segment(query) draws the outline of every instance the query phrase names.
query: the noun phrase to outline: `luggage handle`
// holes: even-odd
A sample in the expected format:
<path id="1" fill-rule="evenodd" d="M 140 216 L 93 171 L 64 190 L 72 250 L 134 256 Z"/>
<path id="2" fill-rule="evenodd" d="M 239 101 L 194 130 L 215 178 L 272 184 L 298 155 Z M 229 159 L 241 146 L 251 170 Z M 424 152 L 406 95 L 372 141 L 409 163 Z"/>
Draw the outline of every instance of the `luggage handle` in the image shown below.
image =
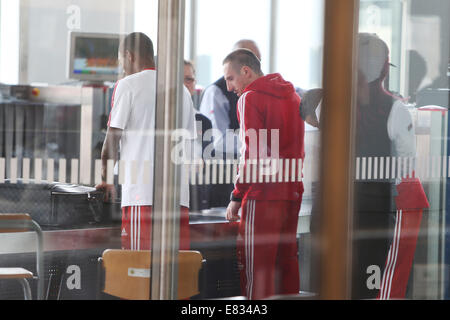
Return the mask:
<path id="1" fill-rule="evenodd" d="M 88 201 L 89 207 L 91 210 L 92 216 L 94 217 L 94 221 L 98 223 L 99 221 L 100 223 L 101 219 L 100 213 L 101 211 L 99 207 L 100 205 L 97 204 L 97 209 L 99 209 L 100 210 L 95 210 L 95 208 L 93 206 L 93 202 L 95 202 L 95 197 L 92 196 L 91 193 L 88 192 Z"/>
<path id="2" fill-rule="evenodd" d="M 101 208 L 97 208 L 100 209 L 98 211 L 94 209 L 93 202 L 95 201 L 95 197 L 91 195 L 91 192 L 69 193 L 64 192 L 52 191 L 51 194 L 52 195 L 51 200 L 51 219 L 54 223 L 54 225 L 57 225 L 55 213 L 54 203 L 54 199 L 53 195 L 75 196 L 86 195 L 87 195 L 88 205 L 95 222 L 101 222 L 101 216 L 100 211 L 101 213 Z"/>

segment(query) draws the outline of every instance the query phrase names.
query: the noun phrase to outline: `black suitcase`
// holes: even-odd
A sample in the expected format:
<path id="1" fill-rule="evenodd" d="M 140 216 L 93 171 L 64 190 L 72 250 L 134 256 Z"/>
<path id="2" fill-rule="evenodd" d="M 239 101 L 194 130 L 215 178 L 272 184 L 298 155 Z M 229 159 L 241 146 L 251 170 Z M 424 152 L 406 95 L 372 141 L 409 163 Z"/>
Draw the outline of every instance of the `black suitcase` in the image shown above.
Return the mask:
<path id="1" fill-rule="evenodd" d="M 28 213 L 39 224 L 44 227 L 71 228 L 89 226 L 107 220 L 103 208 L 103 192 L 96 190 L 95 188 L 77 185 L 61 183 L 36 183 L 31 180 L 27 183 L 23 183 L 20 179 L 15 183 L 11 183 L 8 179 L 4 183 L 0 184 L 0 213 Z"/>

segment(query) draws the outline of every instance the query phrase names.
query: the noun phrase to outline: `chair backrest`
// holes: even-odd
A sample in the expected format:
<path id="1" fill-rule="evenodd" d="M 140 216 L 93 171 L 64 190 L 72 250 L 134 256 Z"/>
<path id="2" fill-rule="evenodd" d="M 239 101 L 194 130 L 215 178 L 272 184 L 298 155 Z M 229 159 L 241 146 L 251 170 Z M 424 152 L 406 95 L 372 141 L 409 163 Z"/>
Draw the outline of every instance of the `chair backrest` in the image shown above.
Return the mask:
<path id="1" fill-rule="evenodd" d="M 150 299 L 150 275 L 151 251 L 111 250 L 113 249 L 103 251 L 102 260 L 104 271 L 104 287 L 103 292 L 110 295 L 124 299 L 133 300 L 146 300 Z M 203 258 L 199 251 L 185 250 L 180 250 L 178 257 L 178 299 L 185 299 L 199 294 L 199 274 L 202 264 Z"/>
<path id="2" fill-rule="evenodd" d="M 28 222 L 32 220 L 29 214 L 6 214 L 1 213 L 0 216 L 0 233 L 14 233 L 30 231 L 30 227 Z"/>
<path id="3" fill-rule="evenodd" d="M 36 251 L 36 274 L 38 279 L 37 298 L 38 300 L 42 300 L 44 295 L 44 285 L 43 272 L 44 268 L 43 263 L 43 236 L 42 231 L 39 225 L 31 218 L 29 214 L 11 213 L 0 213 L 0 233 L 15 233 L 32 231 L 36 232 L 37 236 Z"/>

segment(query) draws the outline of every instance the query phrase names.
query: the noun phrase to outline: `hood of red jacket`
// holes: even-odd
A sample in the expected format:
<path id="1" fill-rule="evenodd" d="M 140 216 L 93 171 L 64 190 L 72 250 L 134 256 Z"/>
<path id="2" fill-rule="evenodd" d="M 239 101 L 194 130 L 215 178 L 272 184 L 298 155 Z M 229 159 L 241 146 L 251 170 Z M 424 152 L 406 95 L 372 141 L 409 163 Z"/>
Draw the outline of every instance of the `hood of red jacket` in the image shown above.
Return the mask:
<path id="1" fill-rule="evenodd" d="M 270 74 L 262 77 L 256 80 L 247 87 L 244 92 L 250 91 L 254 91 L 273 96 L 277 98 L 281 98 L 281 99 L 289 97 L 293 93 L 295 92 L 294 86 L 289 82 L 284 80 L 280 74 L 276 73 L 274 74 Z"/>

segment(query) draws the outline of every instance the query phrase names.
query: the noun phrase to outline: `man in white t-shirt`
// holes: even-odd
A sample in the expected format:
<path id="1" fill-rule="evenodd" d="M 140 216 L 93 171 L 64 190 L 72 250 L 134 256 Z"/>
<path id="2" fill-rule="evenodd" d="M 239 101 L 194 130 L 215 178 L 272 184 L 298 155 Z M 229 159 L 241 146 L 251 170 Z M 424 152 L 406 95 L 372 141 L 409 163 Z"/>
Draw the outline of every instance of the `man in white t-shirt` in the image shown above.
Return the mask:
<path id="1" fill-rule="evenodd" d="M 423 210 L 429 206 L 426 195 L 419 179 L 415 176 L 413 159 L 416 155 L 416 139 L 413 119 L 407 107 L 402 100 L 386 89 L 384 82 L 389 74 L 390 62 L 390 52 L 386 43 L 375 34 L 359 33 L 358 38 L 358 81 L 355 135 L 355 156 L 361 159 L 374 160 L 374 166 L 370 165 L 362 171 L 365 177 L 354 182 L 354 201 L 355 214 L 353 218 L 353 231 L 355 236 L 352 245 L 352 299 L 404 299 L 414 256 Z"/>
<path id="2" fill-rule="evenodd" d="M 124 180 L 122 184 L 121 204 L 122 208 L 122 249 L 141 250 L 151 250 L 151 217 L 153 201 L 153 189 L 155 130 L 156 85 L 156 74 L 153 43 L 144 33 L 131 33 L 123 41 L 119 49 L 119 61 L 124 70 L 125 77 L 117 82 L 112 99 L 112 107 L 109 119 L 107 132 L 102 151 L 102 183 L 95 187 L 105 191 L 107 199 L 115 195 L 115 186 L 106 184 L 107 164 L 110 159 L 117 163 L 119 150 L 121 163 L 120 170 L 124 170 Z M 181 208 L 180 225 L 180 249 L 189 249 L 189 188 L 186 176 L 182 174 L 181 180 L 180 203 Z M 188 90 L 184 86 L 184 92 L 182 110 L 182 126 L 189 134 L 182 137 L 189 139 L 196 138 L 194 110 Z"/>
<path id="3" fill-rule="evenodd" d="M 386 89 L 383 83 L 389 74 L 389 49 L 386 43 L 375 34 L 361 33 L 358 36 L 358 68 L 356 122 L 355 131 L 355 156 L 368 162 L 373 160 L 374 164 L 360 171 L 368 178 L 355 179 L 354 190 L 354 203 L 352 257 L 352 299 L 404 299 L 412 267 L 423 211 L 429 204 L 421 182 L 415 175 L 413 162 L 411 168 L 409 162 L 416 157 L 416 139 L 413 119 L 405 103 Z M 322 98 L 322 89 L 315 89 L 307 92 L 302 103 L 300 111 L 304 120 L 313 126 L 319 127 L 319 121 L 316 116 L 315 111 Z M 322 217 L 314 204 L 310 230 L 314 236 L 318 231 Z M 403 172 L 399 180 L 400 168 Z M 408 163 L 405 167 L 405 159 Z"/>

